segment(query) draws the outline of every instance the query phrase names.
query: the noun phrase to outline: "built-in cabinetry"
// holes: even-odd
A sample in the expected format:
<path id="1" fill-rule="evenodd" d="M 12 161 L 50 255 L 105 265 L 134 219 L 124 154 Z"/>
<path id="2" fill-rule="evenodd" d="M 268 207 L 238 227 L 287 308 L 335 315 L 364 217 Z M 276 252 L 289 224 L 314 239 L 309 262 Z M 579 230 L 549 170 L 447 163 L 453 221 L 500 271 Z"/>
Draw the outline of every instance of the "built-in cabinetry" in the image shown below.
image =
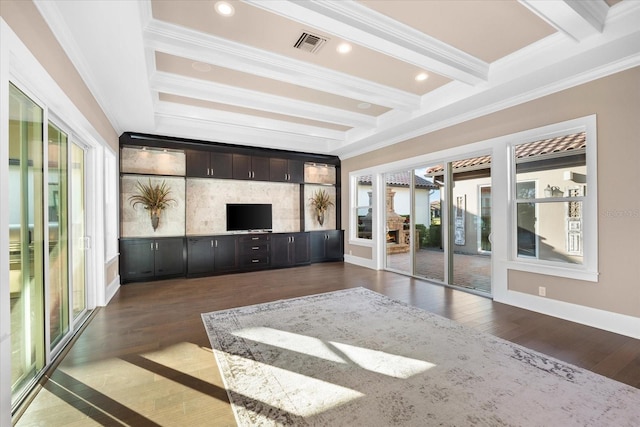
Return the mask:
<path id="1" fill-rule="evenodd" d="M 342 260 L 343 258 L 343 230 L 327 230 L 325 231 L 314 231 L 310 233 L 311 245 L 311 262 L 320 262 Z"/>
<path id="2" fill-rule="evenodd" d="M 270 181 L 279 182 L 285 182 L 300 183 L 304 182 L 304 164 L 302 161 L 289 159 L 275 158 L 270 158 Z"/>
<path id="3" fill-rule="evenodd" d="M 309 263 L 343 259 L 340 225 L 340 162 L 337 157 L 304 153 L 265 149 L 139 134 L 125 133 L 120 137 L 121 211 L 120 269 L 122 283 L 185 276 L 192 277 L 304 265 Z M 237 203 L 272 204 L 274 218 L 273 233 L 229 233 L 226 206 Z M 153 228 L 147 211 L 140 206 L 132 206 L 131 198 L 142 184 L 166 185 L 174 202 L 160 214 L 159 227 Z M 321 223 L 309 200 L 319 191 L 325 191 L 335 205 Z"/>
<path id="4" fill-rule="evenodd" d="M 142 238 L 120 239 L 120 272 L 123 282 L 146 280 L 152 280 L 164 278 L 184 276 L 185 272 L 184 237 L 169 237 L 154 239 Z"/>
<path id="5" fill-rule="evenodd" d="M 236 237 L 231 235 L 229 236 L 200 236 L 187 238 L 187 276 L 202 276 L 215 274 L 232 272 L 238 269 L 238 264 L 236 258 Z"/>
<path id="6" fill-rule="evenodd" d="M 306 264 L 310 263 L 311 259 L 310 240 L 309 233 L 299 232 L 301 233 L 291 233 L 273 234 L 271 241 L 272 250 L 271 263 L 271 267 L 286 267 Z"/>
<path id="7" fill-rule="evenodd" d="M 228 153 L 202 151 L 198 150 L 186 150 L 186 174 L 190 177 L 204 177 L 225 179 L 229 179 L 233 177 L 233 161 L 232 154 Z"/>
<path id="8" fill-rule="evenodd" d="M 232 154 L 233 162 L 233 178 L 236 179 L 252 180 L 269 181 L 270 177 L 270 170 L 269 172 L 270 160 L 268 157 L 256 156 L 241 154 Z"/>

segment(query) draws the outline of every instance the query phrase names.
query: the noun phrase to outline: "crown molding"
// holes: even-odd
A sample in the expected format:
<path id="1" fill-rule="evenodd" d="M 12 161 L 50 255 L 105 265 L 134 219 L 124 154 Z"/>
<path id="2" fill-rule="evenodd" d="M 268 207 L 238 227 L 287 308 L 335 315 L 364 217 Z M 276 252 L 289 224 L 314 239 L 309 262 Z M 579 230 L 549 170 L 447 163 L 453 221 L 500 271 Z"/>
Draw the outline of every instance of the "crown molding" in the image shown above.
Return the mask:
<path id="1" fill-rule="evenodd" d="M 488 81 L 489 64 L 471 55 L 354 1 L 349 0 L 297 1 L 282 0 L 276 1 L 243 0 L 253 6 L 261 8 L 352 42 L 452 79 L 472 85 Z"/>
<path id="2" fill-rule="evenodd" d="M 363 79 L 297 60 L 196 31 L 152 19 L 144 32 L 147 47 L 170 54 L 231 69 L 330 93 L 391 108 L 410 110 L 420 106 L 420 96 Z"/>
<path id="3" fill-rule="evenodd" d="M 151 89 L 161 92 L 184 96 L 213 102 L 217 102 L 247 108 L 270 112 L 313 120 L 337 124 L 352 127 L 360 127 L 371 128 L 377 125 L 376 117 L 340 109 L 269 94 L 208 81 L 200 80 L 164 72 L 155 72 L 150 79 Z"/>

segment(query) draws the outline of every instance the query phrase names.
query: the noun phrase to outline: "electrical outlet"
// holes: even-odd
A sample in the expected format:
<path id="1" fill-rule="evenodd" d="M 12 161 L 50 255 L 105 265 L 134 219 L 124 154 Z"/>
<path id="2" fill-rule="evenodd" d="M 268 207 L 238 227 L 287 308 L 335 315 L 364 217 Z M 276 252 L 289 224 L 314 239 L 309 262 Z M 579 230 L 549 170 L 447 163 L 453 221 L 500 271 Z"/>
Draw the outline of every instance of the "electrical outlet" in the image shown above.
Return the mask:
<path id="1" fill-rule="evenodd" d="M 542 297 L 546 296 L 546 287 L 544 287 L 540 286 L 538 291 L 539 295 L 540 296 L 544 296 Z"/>

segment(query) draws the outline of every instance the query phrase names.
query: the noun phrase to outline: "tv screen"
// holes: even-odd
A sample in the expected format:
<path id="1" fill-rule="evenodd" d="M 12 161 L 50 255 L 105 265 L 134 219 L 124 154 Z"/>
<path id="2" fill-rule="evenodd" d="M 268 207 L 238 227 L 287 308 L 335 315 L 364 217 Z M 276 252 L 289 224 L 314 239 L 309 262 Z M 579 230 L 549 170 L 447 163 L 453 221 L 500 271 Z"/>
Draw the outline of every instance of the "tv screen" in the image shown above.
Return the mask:
<path id="1" fill-rule="evenodd" d="M 272 228 L 272 204 L 227 204 L 227 231 L 246 231 L 255 230 L 270 231 Z"/>

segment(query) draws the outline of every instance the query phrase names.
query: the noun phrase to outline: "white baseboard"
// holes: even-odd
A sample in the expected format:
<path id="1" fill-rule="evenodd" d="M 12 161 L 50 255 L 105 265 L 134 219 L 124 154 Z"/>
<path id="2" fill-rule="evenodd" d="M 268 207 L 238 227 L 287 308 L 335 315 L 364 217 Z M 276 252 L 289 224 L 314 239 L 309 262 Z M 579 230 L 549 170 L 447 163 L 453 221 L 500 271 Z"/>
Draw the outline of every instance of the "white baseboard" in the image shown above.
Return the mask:
<path id="1" fill-rule="evenodd" d="M 106 288 L 105 293 L 105 298 L 104 305 L 106 306 L 119 289 L 120 285 L 120 276 L 118 274 Z"/>
<path id="2" fill-rule="evenodd" d="M 363 258 L 351 255 L 345 254 L 344 256 L 344 260 L 345 262 L 368 268 L 376 270 L 376 266 L 374 261 L 370 259 Z"/>
<path id="3" fill-rule="evenodd" d="M 559 318 L 638 339 L 640 339 L 640 318 L 607 311 L 532 295 L 514 291 L 507 291 L 503 297 L 493 299 L 499 302 Z"/>

